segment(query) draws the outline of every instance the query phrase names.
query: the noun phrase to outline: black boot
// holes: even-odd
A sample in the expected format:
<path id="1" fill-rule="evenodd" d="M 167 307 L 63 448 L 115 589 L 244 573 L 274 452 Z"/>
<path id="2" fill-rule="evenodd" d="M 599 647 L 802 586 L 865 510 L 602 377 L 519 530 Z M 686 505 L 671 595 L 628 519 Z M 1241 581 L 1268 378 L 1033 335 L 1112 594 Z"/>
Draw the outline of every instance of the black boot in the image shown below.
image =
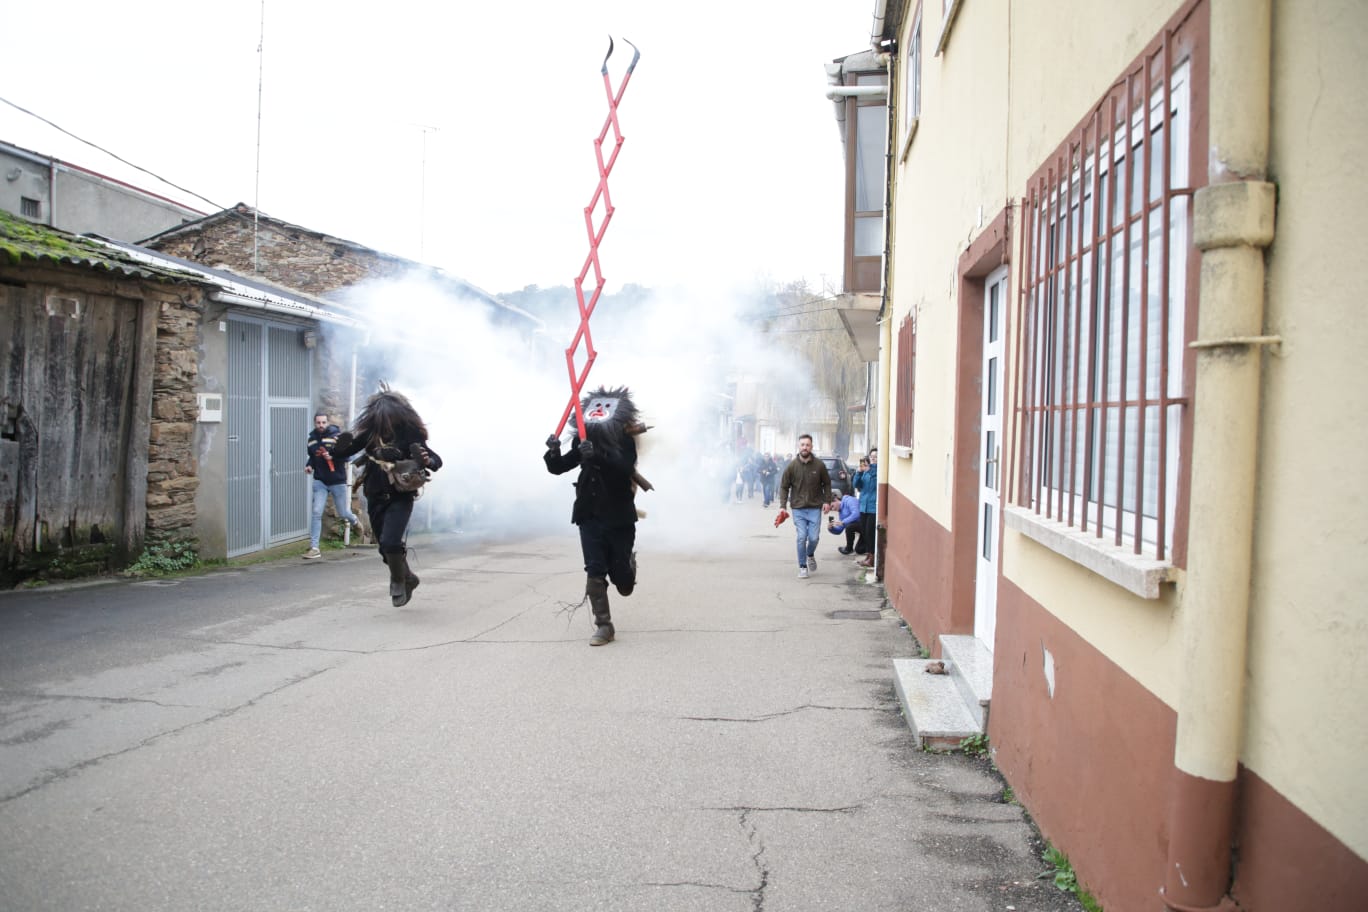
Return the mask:
<path id="1" fill-rule="evenodd" d="M 619 581 L 615 578 L 615 586 L 620 595 L 625 597 L 631 595 L 635 588 L 637 577 L 637 567 L 636 552 L 633 552 L 629 563 L 629 568 L 630 576 L 623 581 Z"/>
<path id="2" fill-rule="evenodd" d="M 419 585 L 420 579 L 409 570 L 406 557 L 406 551 L 403 549 L 383 555 L 390 571 L 389 593 L 394 607 L 401 607 L 407 604 L 413 591 Z"/>
<path id="3" fill-rule="evenodd" d="M 587 577 L 586 592 L 594 616 L 595 630 L 589 641 L 590 646 L 600 646 L 613 641 L 615 637 L 615 631 L 611 619 L 607 591 L 607 580 L 603 577 Z"/>

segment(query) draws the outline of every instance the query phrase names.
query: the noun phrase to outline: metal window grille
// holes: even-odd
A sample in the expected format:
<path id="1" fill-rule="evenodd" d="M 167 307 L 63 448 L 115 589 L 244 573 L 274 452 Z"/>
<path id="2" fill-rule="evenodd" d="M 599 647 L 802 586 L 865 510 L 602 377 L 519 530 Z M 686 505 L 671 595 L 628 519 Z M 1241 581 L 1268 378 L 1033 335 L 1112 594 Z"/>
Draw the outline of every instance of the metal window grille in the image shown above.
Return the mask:
<path id="1" fill-rule="evenodd" d="M 1038 514 L 1157 561 L 1171 559 L 1176 510 L 1186 479 L 1183 442 L 1190 373 L 1185 344 L 1196 300 L 1190 289 L 1196 261 L 1190 239 L 1189 214 L 1195 171 L 1189 164 L 1191 65 L 1186 59 L 1174 66 L 1172 38 L 1167 32 L 1113 88 L 1033 178 L 1022 204 L 1017 350 L 1016 458 L 1013 463 L 1014 500 Z"/>
<path id="2" fill-rule="evenodd" d="M 42 206 L 39 200 L 25 197 L 21 197 L 21 216 L 25 218 L 38 219 L 42 218 Z"/>
<path id="3" fill-rule="evenodd" d="M 915 351 L 916 339 L 914 322 L 909 315 L 901 323 L 898 334 L 898 350 L 895 428 L 895 443 L 902 446 L 911 447 L 913 439 L 913 425 L 915 401 Z"/>

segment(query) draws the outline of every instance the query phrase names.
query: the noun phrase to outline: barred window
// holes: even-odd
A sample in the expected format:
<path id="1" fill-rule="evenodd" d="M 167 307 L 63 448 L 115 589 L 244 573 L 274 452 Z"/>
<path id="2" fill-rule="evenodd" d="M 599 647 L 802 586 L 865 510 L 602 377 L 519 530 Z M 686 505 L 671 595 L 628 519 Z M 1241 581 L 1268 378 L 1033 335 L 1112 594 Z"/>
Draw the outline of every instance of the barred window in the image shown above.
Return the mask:
<path id="1" fill-rule="evenodd" d="M 1022 250 L 1019 313 L 1015 502 L 1044 517 L 1149 558 L 1164 561 L 1172 557 L 1176 509 L 1186 489 L 1185 434 L 1189 367 L 1185 345 L 1196 299 L 1189 289 L 1196 261 L 1188 226 L 1193 177 L 1189 163 L 1191 64 L 1172 65 L 1167 40 L 1127 73 L 1032 181 L 1022 205 Z"/>

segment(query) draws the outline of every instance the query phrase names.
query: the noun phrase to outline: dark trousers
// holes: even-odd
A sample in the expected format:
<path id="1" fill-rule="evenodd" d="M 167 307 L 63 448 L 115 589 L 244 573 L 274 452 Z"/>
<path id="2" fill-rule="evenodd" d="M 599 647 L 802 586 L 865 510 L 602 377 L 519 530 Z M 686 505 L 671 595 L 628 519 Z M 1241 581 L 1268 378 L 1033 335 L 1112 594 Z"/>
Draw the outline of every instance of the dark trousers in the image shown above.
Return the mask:
<path id="1" fill-rule="evenodd" d="M 873 552 L 875 544 L 876 514 L 861 512 L 859 523 L 859 540 L 854 549 L 857 554 L 868 554 Z"/>
<path id="2" fill-rule="evenodd" d="M 381 554 L 404 552 L 407 529 L 414 506 L 414 497 L 401 495 L 392 497 L 377 496 L 368 501 L 368 514 L 372 528 L 372 532 Z"/>
<path id="3" fill-rule="evenodd" d="M 635 535 L 635 524 L 609 526 L 598 520 L 585 520 L 578 523 L 586 574 L 590 577 L 608 577 L 619 590 L 630 591 L 635 582 L 635 570 L 632 564 L 632 558 Z"/>

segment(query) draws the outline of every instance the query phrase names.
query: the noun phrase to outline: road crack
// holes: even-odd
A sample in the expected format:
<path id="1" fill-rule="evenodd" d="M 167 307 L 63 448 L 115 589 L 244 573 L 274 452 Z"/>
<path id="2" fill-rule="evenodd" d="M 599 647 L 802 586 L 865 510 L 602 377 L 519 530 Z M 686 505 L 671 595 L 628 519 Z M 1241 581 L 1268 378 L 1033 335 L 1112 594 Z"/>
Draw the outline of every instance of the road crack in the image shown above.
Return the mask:
<path id="1" fill-rule="evenodd" d="M 208 717 L 149 736 L 130 746 L 81 761 L 58 770 L 50 770 L 43 776 L 18 791 L 0 796 L 0 804 L 6 804 L 60 781 L 70 778 L 105 761 L 125 755 L 151 745 L 163 739 L 197 727 L 220 721 L 257 704 L 291 687 L 316 677 L 331 669 L 320 669 L 291 678 L 280 685 L 239 705 L 216 713 Z M 125 698 L 104 698 L 108 702 L 154 703 L 154 701 Z"/>
<path id="2" fill-rule="evenodd" d="M 816 704 L 804 704 L 795 708 L 749 717 L 736 717 L 714 716 L 709 717 L 695 716 L 683 716 L 679 718 L 685 721 L 743 723 L 759 723 L 812 710 L 860 712 L 882 712 L 887 711 L 881 707 L 861 706 L 839 706 Z"/>

